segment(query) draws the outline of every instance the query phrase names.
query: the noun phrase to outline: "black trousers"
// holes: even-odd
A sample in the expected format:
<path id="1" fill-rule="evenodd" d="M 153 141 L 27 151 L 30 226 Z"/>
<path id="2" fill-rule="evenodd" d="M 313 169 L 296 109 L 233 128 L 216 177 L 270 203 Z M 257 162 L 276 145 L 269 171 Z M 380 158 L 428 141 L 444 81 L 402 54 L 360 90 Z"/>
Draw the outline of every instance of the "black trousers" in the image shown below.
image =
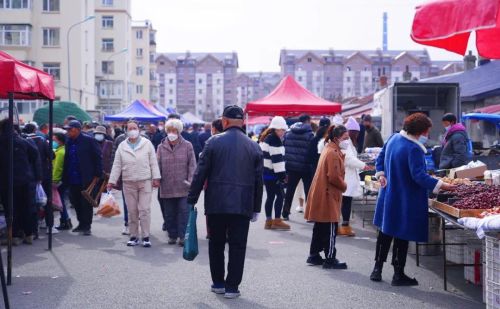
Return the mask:
<path id="1" fill-rule="evenodd" d="M 375 261 L 381 263 L 386 262 L 392 241 L 394 240 L 393 249 L 392 261 L 392 265 L 399 267 L 404 267 L 406 263 L 409 241 L 393 237 L 389 235 L 385 234 L 381 231 L 379 231 L 377 239 Z"/>
<path id="2" fill-rule="evenodd" d="M 93 208 L 81 194 L 82 190 L 86 189 L 86 187 L 79 185 L 69 185 L 69 195 L 71 203 L 74 206 L 77 217 L 78 222 L 79 222 L 78 226 L 85 230 L 90 230 L 92 222 L 93 216 Z"/>
<path id="3" fill-rule="evenodd" d="M 310 256 L 318 255 L 323 250 L 326 259 L 336 259 L 336 250 L 335 246 L 338 227 L 338 223 L 333 222 L 329 223 L 315 222 L 314 224 L 312 238 L 310 248 Z"/>
<path id="4" fill-rule="evenodd" d="M 237 290 L 242 280 L 250 220 L 250 218 L 240 215 L 222 214 L 207 215 L 207 221 L 210 232 L 209 247 L 209 260 L 212 280 L 214 284 L 225 284 L 226 289 L 235 289 Z M 225 279 L 225 256 L 224 254 L 226 241 L 229 246 L 228 273 Z"/>
<path id="5" fill-rule="evenodd" d="M 343 226 L 345 222 L 347 226 L 349 222 L 351 215 L 351 209 L 353 197 L 344 196 L 342 198 L 341 212 L 342 214 Z"/>
<path id="6" fill-rule="evenodd" d="M 291 207 L 297 186 L 302 178 L 304 188 L 304 193 L 307 200 L 308 193 L 312 182 L 313 175 L 311 171 L 305 172 L 300 172 L 290 171 L 286 173 L 288 177 L 287 187 L 284 206 L 283 211 L 284 215 L 290 214 Z"/>
<path id="7" fill-rule="evenodd" d="M 22 185 L 14 185 L 13 190 L 13 221 L 12 223 L 13 237 L 20 237 L 33 235 L 37 226 L 37 211 L 35 203 L 36 185 L 34 184 L 24 184 Z M 7 204 L 7 187 L 1 189 L 1 198 L 4 206 L 6 219 L 8 218 L 10 213 Z"/>
<path id="8" fill-rule="evenodd" d="M 273 180 L 269 181 L 264 181 L 265 186 L 267 195 L 267 198 L 265 204 L 265 208 L 266 218 L 268 219 L 272 218 L 273 204 L 274 206 L 275 218 L 277 219 L 281 218 L 281 216 L 283 205 L 283 191 L 280 185 L 276 181 Z"/>

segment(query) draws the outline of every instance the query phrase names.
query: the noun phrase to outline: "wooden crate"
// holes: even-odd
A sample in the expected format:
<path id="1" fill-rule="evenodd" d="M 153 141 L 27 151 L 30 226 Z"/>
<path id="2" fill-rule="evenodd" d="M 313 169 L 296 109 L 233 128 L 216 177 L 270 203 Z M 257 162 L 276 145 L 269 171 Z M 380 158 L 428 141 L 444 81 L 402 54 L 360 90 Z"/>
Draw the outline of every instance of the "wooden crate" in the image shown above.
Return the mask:
<path id="1" fill-rule="evenodd" d="M 486 210 L 484 209 L 459 209 L 447 204 L 433 200 L 432 199 L 431 207 L 432 207 L 443 212 L 448 213 L 447 214 L 456 218 L 467 217 L 479 217 L 480 214 Z"/>

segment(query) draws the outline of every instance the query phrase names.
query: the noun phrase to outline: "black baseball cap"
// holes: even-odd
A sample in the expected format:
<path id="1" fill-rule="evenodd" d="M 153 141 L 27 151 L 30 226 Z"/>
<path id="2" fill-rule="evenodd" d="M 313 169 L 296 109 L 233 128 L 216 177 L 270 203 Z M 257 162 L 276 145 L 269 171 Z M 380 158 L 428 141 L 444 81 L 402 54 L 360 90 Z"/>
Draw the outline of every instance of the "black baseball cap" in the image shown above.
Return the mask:
<path id="1" fill-rule="evenodd" d="M 77 120 L 72 120 L 70 121 L 69 121 L 67 125 L 64 126 L 64 129 L 68 130 L 69 129 L 75 128 L 77 129 L 81 129 L 82 127 L 81 123 Z"/>
<path id="2" fill-rule="evenodd" d="M 222 116 L 226 118 L 233 119 L 239 119 L 243 120 L 244 118 L 244 112 L 242 108 L 236 105 L 231 105 L 233 106 L 228 106 L 224 108 L 223 114 Z"/>
<path id="3" fill-rule="evenodd" d="M 331 122 L 329 118 L 324 117 L 320 119 L 319 124 L 320 127 L 329 127 L 331 124 Z"/>

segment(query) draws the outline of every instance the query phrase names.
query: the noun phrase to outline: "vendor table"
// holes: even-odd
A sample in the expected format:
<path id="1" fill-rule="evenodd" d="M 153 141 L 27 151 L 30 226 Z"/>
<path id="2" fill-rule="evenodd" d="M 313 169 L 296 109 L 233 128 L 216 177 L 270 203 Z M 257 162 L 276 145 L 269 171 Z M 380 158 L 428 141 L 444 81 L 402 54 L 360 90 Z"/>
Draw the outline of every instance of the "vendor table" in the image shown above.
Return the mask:
<path id="1" fill-rule="evenodd" d="M 460 245 L 463 246 L 467 244 L 463 243 L 446 243 L 446 231 L 449 230 L 466 229 L 463 225 L 458 222 L 458 219 L 451 216 L 433 207 L 431 202 L 429 208 L 436 214 L 441 217 L 441 222 L 442 236 L 441 243 L 432 244 L 428 244 L 416 243 L 416 263 L 418 267 L 420 263 L 419 256 L 419 246 L 442 246 L 443 250 L 443 272 L 444 290 L 447 290 L 447 271 L 449 267 L 473 267 L 478 266 L 483 267 L 482 263 L 474 264 L 462 264 L 448 263 L 446 253 L 446 246 L 456 246 Z M 448 222 L 450 225 L 445 224 Z"/>

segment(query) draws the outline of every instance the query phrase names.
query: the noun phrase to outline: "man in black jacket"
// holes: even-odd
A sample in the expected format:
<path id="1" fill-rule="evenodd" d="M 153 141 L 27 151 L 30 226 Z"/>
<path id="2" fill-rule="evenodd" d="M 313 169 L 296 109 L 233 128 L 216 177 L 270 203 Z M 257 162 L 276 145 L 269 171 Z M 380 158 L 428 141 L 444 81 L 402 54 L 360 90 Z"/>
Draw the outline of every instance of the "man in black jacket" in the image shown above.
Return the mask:
<path id="1" fill-rule="evenodd" d="M 82 196 L 81 192 L 87 189 L 94 178 L 101 178 L 102 174 L 102 159 L 100 147 L 95 139 L 81 132 L 81 126 L 80 122 L 76 120 L 72 120 L 64 127 L 67 131 L 68 139 L 65 148 L 65 155 L 63 175 L 63 182 L 69 188 L 70 200 L 75 209 L 79 223 L 73 232 L 81 233 L 86 236 L 91 235 L 91 227 L 93 215 L 93 206 Z"/>
<path id="2" fill-rule="evenodd" d="M 249 139 L 243 131 L 243 110 L 237 106 L 229 106 L 224 109 L 223 120 L 224 133 L 213 136 L 207 141 L 199 160 L 198 166 L 193 179 L 188 197 L 188 204 L 195 205 L 207 180 L 207 188 L 205 192 L 205 211 L 210 232 L 209 247 L 209 255 L 211 274 L 213 283 L 212 292 L 223 295 L 227 298 L 237 298 L 240 294 L 238 288 L 242 279 L 246 250 L 247 239 L 250 221 L 255 222 L 261 210 L 263 187 L 263 160 L 262 153 L 258 144 Z M 229 253 L 228 274 L 225 279 L 224 251 L 226 241 L 229 245 Z"/>
<path id="3" fill-rule="evenodd" d="M 284 139 L 285 153 L 285 162 L 288 180 L 287 181 L 287 187 L 283 212 L 282 215 L 284 219 L 288 221 L 293 199 L 297 186 L 302 179 L 303 183 L 305 196 L 307 200 L 307 195 L 312 181 L 313 173 L 313 158 L 310 157 L 310 148 L 314 138 L 314 134 L 310 124 L 312 118 L 308 115 L 303 115 L 299 117 L 299 122 L 294 124 L 286 134 Z"/>

